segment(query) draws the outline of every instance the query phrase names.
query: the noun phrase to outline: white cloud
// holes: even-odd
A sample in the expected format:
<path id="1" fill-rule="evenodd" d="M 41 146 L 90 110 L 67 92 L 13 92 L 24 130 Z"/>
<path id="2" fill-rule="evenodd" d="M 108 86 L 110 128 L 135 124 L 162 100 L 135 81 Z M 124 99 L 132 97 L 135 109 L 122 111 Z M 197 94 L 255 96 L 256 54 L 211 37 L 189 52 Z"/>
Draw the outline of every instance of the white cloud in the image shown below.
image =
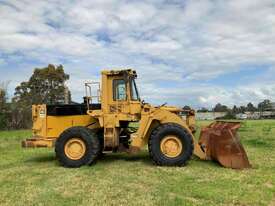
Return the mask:
<path id="1" fill-rule="evenodd" d="M 239 104 L 243 102 L 260 100 L 274 97 L 274 86 L 272 82 L 274 78 L 275 54 L 275 5 L 273 0 L 252 0 L 213 1 L 207 0 L 189 1 L 136 1 L 98 0 L 90 1 L 86 0 L 74 1 L 24 1 L 12 0 L 0 2 L 0 59 L 4 59 L 0 63 L 0 71 L 11 69 L 17 71 L 27 65 L 30 67 L 26 75 L 30 73 L 33 67 L 42 66 L 48 63 L 64 64 L 67 72 L 71 74 L 70 86 L 79 84 L 90 75 L 98 75 L 101 68 L 122 67 L 132 67 L 137 69 L 141 78 L 140 83 L 146 98 L 156 103 L 166 101 L 176 104 L 191 104 L 196 106 L 211 105 L 220 102 L 231 104 Z M 252 65 L 264 65 L 271 68 L 267 71 L 263 66 L 263 73 L 256 83 L 252 81 L 239 85 L 232 84 L 230 88 L 221 84 L 210 83 L 206 81 L 229 74 L 242 70 L 246 70 L 249 76 Z M 73 96 L 79 98 L 83 93 L 76 86 L 72 86 Z M 14 77 L 15 84 L 28 77 L 18 73 L 18 77 Z M 1 81 L 14 75 L 7 74 Z"/>

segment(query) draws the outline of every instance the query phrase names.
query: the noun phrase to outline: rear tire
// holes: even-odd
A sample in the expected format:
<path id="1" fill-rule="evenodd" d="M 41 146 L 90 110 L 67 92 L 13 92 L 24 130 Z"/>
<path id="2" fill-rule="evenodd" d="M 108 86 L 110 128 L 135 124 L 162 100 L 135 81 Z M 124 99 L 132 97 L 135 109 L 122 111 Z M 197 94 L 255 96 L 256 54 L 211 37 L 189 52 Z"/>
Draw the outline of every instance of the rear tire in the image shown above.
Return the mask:
<path id="1" fill-rule="evenodd" d="M 55 144 L 55 148 L 56 156 L 62 166 L 75 168 L 76 167 L 80 167 L 84 165 L 90 165 L 94 163 L 100 151 L 100 143 L 97 135 L 91 130 L 85 127 L 81 127 L 72 127 L 64 131 L 57 140 Z"/>
<path id="2" fill-rule="evenodd" d="M 184 166 L 191 157 L 193 153 L 194 148 L 192 136 L 181 126 L 177 124 L 171 123 L 167 123 L 159 126 L 153 130 L 149 139 L 149 146 L 148 144 L 150 158 L 151 158 L 153 162 L 157 165 L 164 166 Z M 172 147 L 172 152 L 168 151 L 169 152 L 163 151 L 165 146 L 165 142 L 168 142 L 168 146 Z"/>

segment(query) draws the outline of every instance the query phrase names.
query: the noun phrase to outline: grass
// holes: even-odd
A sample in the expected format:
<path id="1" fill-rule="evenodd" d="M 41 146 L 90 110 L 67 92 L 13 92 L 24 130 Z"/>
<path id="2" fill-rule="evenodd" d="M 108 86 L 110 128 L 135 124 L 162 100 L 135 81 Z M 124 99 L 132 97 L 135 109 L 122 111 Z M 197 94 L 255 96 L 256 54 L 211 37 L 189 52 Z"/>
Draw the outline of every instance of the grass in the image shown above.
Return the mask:
<path id="1" fill-rule="evenodd" d="M 0 132 L 0 206 L 11 205 L 87 205 L 214 205 L 275 205 L 275 120 L 264 120 L 262 121 L 244 121 L 239 133 L 253 167 L 252 169 L 240 171 L 222 168 L 216 163 L 208 161 L 201 161 L 194 157 L 186 167 L 161 167 L 153 166 L 149 158 L 146 150 L 137 155 L 131 156 L 124 154 L 111 154 L 107 155 L 95 165 L 90 167 L 86 166 L 78 169 L 68 169 L 60 167 L 55 159 L 54 151 L 50 149 L 21 149 L 20 144 L 21 140 L 31 135 L 30 131 L 7 131 Z M 204 125 L 210 122 L 199 122 L 199 125 Z"/>

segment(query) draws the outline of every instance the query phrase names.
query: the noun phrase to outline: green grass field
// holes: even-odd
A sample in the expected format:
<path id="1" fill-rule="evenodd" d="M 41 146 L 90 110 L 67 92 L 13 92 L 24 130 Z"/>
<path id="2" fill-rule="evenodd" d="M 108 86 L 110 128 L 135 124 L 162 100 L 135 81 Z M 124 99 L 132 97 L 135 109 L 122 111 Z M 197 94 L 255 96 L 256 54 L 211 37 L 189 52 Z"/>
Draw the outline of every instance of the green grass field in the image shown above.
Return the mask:
<path id="1" fill-rule="evenodd" d="M 52 149 L 21 149 L 21 140 L 31 135 L 30 131 L 20 131 L 0 132 L 0 206 L 11 205 L 107 205 L 234 205 L 275 205 L 275 120 L 266 120 L 264 121 L 245 121 L 239 132 L 241 140 L 247 151 L 253 169 L 239 171 L 220 167 L 217 163 L 206 161 L 201 161 L 194 157 L 186 167 L 161 167 L 153 166 L 147 154 L 146 150 L 135 156 L 129 156 L 125 154 L 111 154 L 107 155 L 95 165 L 83 167 L 78 169 L 68 169 L 60 167 L 55 159 L 55 155 Z M 206 124 L 206 122 L 200 122 L 199 125 Z"/>

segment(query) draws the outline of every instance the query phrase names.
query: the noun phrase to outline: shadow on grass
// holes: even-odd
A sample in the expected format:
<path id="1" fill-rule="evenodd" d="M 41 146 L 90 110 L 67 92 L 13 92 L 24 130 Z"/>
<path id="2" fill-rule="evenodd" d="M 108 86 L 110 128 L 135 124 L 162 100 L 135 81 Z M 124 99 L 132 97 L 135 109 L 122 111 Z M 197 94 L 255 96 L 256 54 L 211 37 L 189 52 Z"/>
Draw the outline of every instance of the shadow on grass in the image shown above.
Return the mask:
<path id="1" fill-rule="evenodd" d="M 146 165 L 150 165 L 150 166 L 154 165 L 154 164 L 150 158 L 148 153 L 144 152 L 142 152 L 142 153 L 134 155 L 130 155 L 123 153 L 112 154 L 108 154 L 104 155 L 104 157 L 98 160 L 100 163 L 107 164 L 112 163 L 118 160 L 121 160 L 127 162 L 141 162 Z M 217 167 L 218 168 L 222 167 L 223 168 L 217 161 L 206 160 L 202 160 L 195 156 L 193 156 L 190 161 L 191 162 L 195 164 L 193 165 L 198 165 L 200 166 L 205 165 L 207 167 L 213 168 Z"/>
<path id="2" fill-rule="evenodd" d="M 149 156 L 149 154 L 145 152 L 142 152 L 138 154 L 132 155 L 125 153 L 115 153 L 105 154 L 97 160 L 96 164 L 98 163 L 104 165 L 111 164 L 115 164 L 117 160 L 118 161 L 133 162 L 139 162 L 144 164 L 145 165 L 153 165 L 153 163 Z M 53 163 L 57 166 L 59 166 L 59 164 L 55 156 L 56 155 L 40 155 L 40 156 L 29 158 L 23 162 L 28 163 Z M 194 156 L 193 157 L 190 161 L 194 163 L 196 164 L 194 165 L 204 165 L 207 167 L 222 167 L 219 163 L 215 161 L 211 161 L 201 160 Z"/>
<path id="3" fill-rule="evenodd" d="M 128 162 L 143 162 L 144 164 L 151 165 L 152 163 L 150 159 L 148 154 L 142 152 L 142 153 L 134 155 L 129 155 L 125 153 L 115 153 L 105 154 L 97 160 L 97 163 L 108 164 L 114 163 L 119 160 L 125 161 Z M 48 154 L 50 155 L 43 154 L 45 155 L 41 155 L 34 157 L 29 158 L 24 161 L 26 163 L 48 163 L 52 162 L 57 164 L 58 165 L 59 165 L 55 155 Z"/>
<path id="4" fill-rule="evenodd" d="M 41 156 L 41 155 L 39 156 L 30 158 L 24 161 L 28 163 L 29 162 L 43 163 L 48 162 L 52 162 L 56 160 L 56 159 L 55 155 L 51 155 L 43 156 L 45 155 Z"/>
<path id="5" fill-rule="evenodd" d="M 125 163 L 130 162 L 139 162 L 145 165 L 148 165 L 152 166 L 153 164 L 152 160 L 150 159 L 149 154 L 145 151 L 141 151 L 143 152 L 133 155 L 125 153 L 110 153 L 105 154 L 97 160 L 96 164 L 106 165 L 109 164 L 116 164 L 117 161 L 124 161 Z M 54 154 L 45 154 L 41 155 L 41 154 L 38 156 L 34 156 L 25 160 L 24 162 L 27 163 L 36 163 L 40 164 L 47 163 L 52 163 L 56 166 L 60 166 Z M 197 157 L 195 156 L 194 155 L 190 161 L 191 162 L 195 165 L 200 165 L 198 166 L 204 165 L 204 167 L 218 167 L 216 168 L 222 167 L 218 162 L 214 161 L 201 160 Z"/>
<path id="6" fill-rule="evenodd" d="M 203 160 L 198 157 L 197 157 L 193 155 L 193 156 L 190 161 L 194 164 L 194 166 L 202 167 L 203 165 L 203 169 L 205 167 L 213 168 L 217 167 L 219 167 L 217 168 L 222 167 L 217 161 L 213 160 Z"/>
<path id="7" fill-rule="evenodd" d="M 141 152 L 143 153 L 132 155 L 124 153 L 118 153 L 108 154 L 104 154 L 104 156 L 97 161 L 103 164 L 115 163 L 118 160 L 120 160 L 128 162 L 141 162 L 147 165 L 152 165 L 152 163 L 151 159 L 150 159 L 148 154 L 144 152 Z"/>

